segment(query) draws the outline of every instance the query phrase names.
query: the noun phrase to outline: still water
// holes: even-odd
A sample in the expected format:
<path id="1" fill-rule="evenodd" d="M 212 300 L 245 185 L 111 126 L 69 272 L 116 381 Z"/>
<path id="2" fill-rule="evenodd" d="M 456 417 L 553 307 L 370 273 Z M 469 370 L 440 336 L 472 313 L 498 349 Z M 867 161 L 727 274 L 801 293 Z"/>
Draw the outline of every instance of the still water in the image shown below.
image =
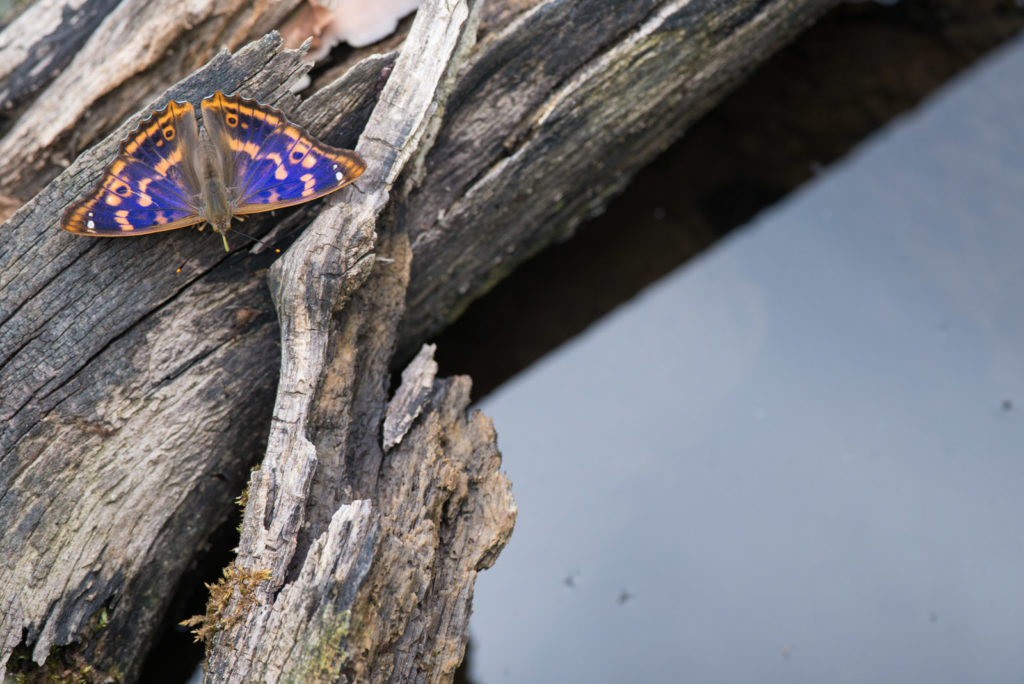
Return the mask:
<path id="1" fill-rule="evenodd" d="M 1019 37 L 739 232 L 664 279 L 491 394 L 478 406 L 494 419 L 520 511 L 514 536 L 494 568 L 479 575 L 471 627 L 471 677 L 477 682 L 1024 682 L 1024 75 L 1024 39 Z"/>

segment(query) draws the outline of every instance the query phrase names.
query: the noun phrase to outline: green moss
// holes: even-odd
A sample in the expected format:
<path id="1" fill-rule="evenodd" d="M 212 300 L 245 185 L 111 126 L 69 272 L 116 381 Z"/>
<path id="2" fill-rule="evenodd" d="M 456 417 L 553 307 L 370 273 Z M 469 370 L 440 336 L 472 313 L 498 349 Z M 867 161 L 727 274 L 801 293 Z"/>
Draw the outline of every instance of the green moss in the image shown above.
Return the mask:
<path id="1" fill-rule="evenodd" d="M 272 578 L 272 573 L 267 570 L 252 570 L 239 568 L 232 563 L 224 569 L 222 578 L 213 584 L 205 584 L 210 593 L 205 615 L 192 617 L 181 622 L 181 626 L 192 627 L 195 641 L 209 644 L 215 634 L 229 628 L 242 621 L 247 613 L 256 603 L 256 590 L 259 584 Z M 232 599 L 238 598 L 233 604 Z"/>
<path id="2" fill-rule="evenodd" d="M 337 669 L 348 660 L 349 655 L 342 646 L 349 633 L 351 625 L 351 610 L 346 610 L 338 614 L 334 614 L 332 609 L 327 611 L 322 622 L 320 632 L 321 638 L 316 648 L 315 670 L 311 672 L 315 677 L 335 681 Z"/>
<path id="3" fill-rule="evenodd" d="M 122 681 L 123 675 L 119 668 L 115 668 L 105 671 L 88 662 L 81 652 L 78 643 L 52 648 L 43 666 L 36 666 L 31 660 L 31 651 L 25 646 L 19 646 L 13 653 L 8 663 L 7 674 L 20 684 L 97 684 Z"/>
<path id="4" fill-rule="evenodd" d="M 350 657 L 344 646 L 351 629 L 351 610 L 346 610 L 335 614 L 333 606 L 327 605 L 320 616 L 320 623 L 316 631 L 320 638 L 310 643 L 302 660 L 303 669 L 293 681 L 312 682 L 332 682 L 337 681 L 340 670 Z"/>

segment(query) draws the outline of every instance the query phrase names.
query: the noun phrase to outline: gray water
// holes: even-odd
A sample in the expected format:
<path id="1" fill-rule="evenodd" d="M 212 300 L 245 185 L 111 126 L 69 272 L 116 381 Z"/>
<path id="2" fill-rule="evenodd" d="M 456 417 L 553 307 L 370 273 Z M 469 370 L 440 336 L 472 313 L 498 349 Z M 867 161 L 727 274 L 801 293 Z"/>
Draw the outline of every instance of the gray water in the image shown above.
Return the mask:
<path id="1" fill-rule="evenodd" d="M 472 624 L 471 675 L 475 682 L 1024 682 L 1024 40 L 1018 38 L 745 228 L 674 273 L 495 391 L 478 406 L 493 419 L 520 510 L 515 534 L 495 566 L 478 579 Z"/>

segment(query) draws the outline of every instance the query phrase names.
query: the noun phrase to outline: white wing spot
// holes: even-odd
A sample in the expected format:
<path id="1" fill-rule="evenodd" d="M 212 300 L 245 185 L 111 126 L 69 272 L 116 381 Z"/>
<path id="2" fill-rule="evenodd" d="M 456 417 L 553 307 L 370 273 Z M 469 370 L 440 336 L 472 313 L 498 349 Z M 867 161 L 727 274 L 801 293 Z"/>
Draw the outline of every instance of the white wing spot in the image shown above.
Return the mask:
<path id="1" fill-rule="evenodd" d="M 92 217 L 94 216 L 94 212 L 91 211 L 86 214 L 90 217 Z"/>
<path id="2" fill-rule="evenodd" d="M 90 230 L 95 228 L 95 224 L 93 220 L 89 220 L 86 225 L 89 230 L 90 228 Z M 88 214 L 91 216 L 92 214 L 93 213 Z"/>

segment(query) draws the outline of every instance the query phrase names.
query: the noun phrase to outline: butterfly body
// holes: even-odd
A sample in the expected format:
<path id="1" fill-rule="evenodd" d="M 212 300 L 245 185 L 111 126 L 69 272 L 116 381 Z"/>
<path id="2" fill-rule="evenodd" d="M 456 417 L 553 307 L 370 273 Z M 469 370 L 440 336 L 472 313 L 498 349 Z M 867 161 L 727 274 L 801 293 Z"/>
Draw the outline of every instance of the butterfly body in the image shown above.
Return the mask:
<path id="1" fill-rule="evenodd" d="M 202 217 L 216 231 L 223 234 L 229 229 L 231 221 L 237 210 L 236 200 L 233 190 L 232 180 L 214 153 L 214 148 L 204 129 L 201 134 L 203 138 L 200 143 L 199 161 L 202 172 L 199 176 L 200 195 L 195 198 Z"/>
<path id="2" fill-rule="evenodd" d="M 198 126 L 194 107 L 189 103 L 172 102 L 138 125 L 121 143 L 118 154 L 94 189 L 65 210 L 60 223 L 69 232 L 97 236 L 137 235 L 207 224 L 224 237 L 234 217 L 293 205 L 319 198 L 352 182 L 365 170 L 365 162 L 354 152 L 325 145 L 285 118 L 280 111 L 249 99 L 217 93 L 201 101 L 203 129 Z"/>

